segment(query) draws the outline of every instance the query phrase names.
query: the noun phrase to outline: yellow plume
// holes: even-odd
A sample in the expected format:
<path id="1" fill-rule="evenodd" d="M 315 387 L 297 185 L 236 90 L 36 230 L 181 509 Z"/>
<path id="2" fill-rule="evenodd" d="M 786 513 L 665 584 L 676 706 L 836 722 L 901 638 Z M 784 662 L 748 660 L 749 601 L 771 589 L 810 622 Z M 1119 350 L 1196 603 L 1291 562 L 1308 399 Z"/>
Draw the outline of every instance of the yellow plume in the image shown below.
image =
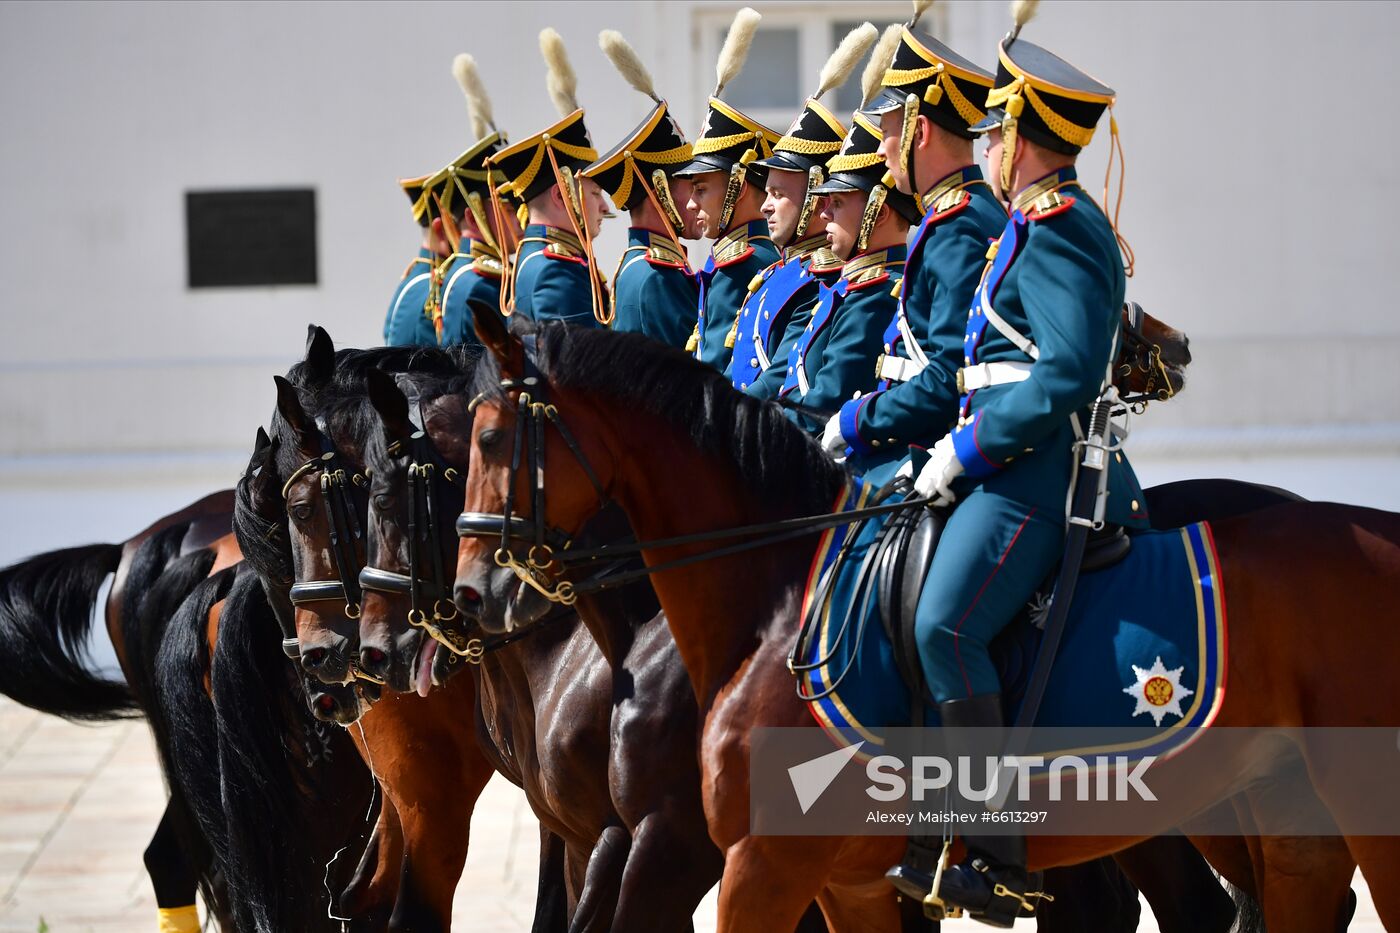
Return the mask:
<path id="1" fill-rule="evenodd" d="M 478 140 L 483 139 L 495 128 L 490 101 L 473 57 L 464 53 L 456 56 L 453 61 L 452 68 L 453 73 L 466 98 L 473 133 Z"/>
<path id="2" fill-rule="evenodd" d="M 868 104 L 878 91 L 885 73 L 889 69 L 901 38 L 903 27 L 898 24 L 892 24 L 884 30 L 861 76 L 862 98 L 862 105 Z"/>
<path id="3" fill-rule="evenodd" d="M 541 53 L 547 65 L 547 89 L 554 104 L 561 116 L 566 116 L 580 108 L 576 97 L 577 77 L 571 65 L 561 36 L 556 30 L 548 27 L 540 32 L 539 40 Z"/>
<path id="4" fill-rule="evenodd" d="M 866 22 L 849 32 L 842 40 L 823 66 L 819 76 L 819 86 L 813 97 L 818 99 L 826 92 L 844 84 L 862 57 L 876 42 L 879 35 L 877 28 L 873 24 Z"/>
<path id="5" fill-rule="evenodd" d="M 1011 12 L 1014 24 L 1010 34 L 1010 39 L 1014 41 L 1023 26 L 1033 18 L 1037 11 L 1039 0 L 1012 0 L 1011 7 Z"/>
<path id="6" fill-rule="evenodd" d="M 600 48 L 631 87 L 658 102 L 662 102 L 655 90 L 653 80 L 649 72 L 633 48 L 617 30 L 604 30 L 599 35 Z"/>
<path id="7" fill-rule="evenodd" d="M 932 4 L 935 0 L 913 0 L 912 4 L 914 10 L 913 17 L 908 21 L 907 25 L 911 28 L 916 25 L 921 17 Z"/>
<path id="8" fill-rule="evenodd" d="M 720 53 L 717 64 L 717 84 L 712 96 L 718 97 L 723 88 L 740 73 L 749 52 L 761 15 L 751 8 L 745 7 L 736 14 Z"/>

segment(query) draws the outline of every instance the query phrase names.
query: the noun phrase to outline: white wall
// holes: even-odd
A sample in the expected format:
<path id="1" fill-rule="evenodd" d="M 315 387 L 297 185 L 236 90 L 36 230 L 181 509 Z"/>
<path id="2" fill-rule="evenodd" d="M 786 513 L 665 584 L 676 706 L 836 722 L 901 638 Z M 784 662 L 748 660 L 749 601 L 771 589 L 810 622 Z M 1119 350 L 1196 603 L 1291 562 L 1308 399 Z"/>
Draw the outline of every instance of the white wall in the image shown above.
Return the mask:
<path id="1" fill-rule="evenodd" d="M 470 142 L 462 99 L 448 71 L 452 55 L 465 50 L 477 56 L 503 128 L 518 137 L 552 120 L 535 39 L 541 26 L 556 25 L 570 46 L 597 146 L 605 150 L 646 112 L 647 102 L 624 85 L 596 49 L 599 28 L 621 28 L 651 65 L 682 124 L 693 131 L 713 70 L 691 52 L 700 13 L 733 10 L 737 3 L 575 2 L 562 3 L 124 4 L 0 4 L 0 455 L 41 456 L 103 452 L 242 450 L 273 402 L 269 376 L 298 356 L 307 321 L 322 322 L 344 344 L 375 344 L 390 291 L 414 250 L 416 232 L 394 178 L 434 170 Z M 1400 5 L 1384 3 L 1047 2 L 1025 33 L 1116 87 L 1129 175 L 1122 224 L 1140 260 L 1129 292 L 1151 312 L 1189 331 L 1196 356 L 1189 392 L 1143 419 L 1137 439 L 1143 457 L 1272 447 L 1395 453 L 1400 442 L 1400 319 L 1388 306 L 1400 289 L 1400 258 L 1389 230 L 1396 128 L 1380 92 L 1400 85 L 1400 70 L 1388 45 L 1400 25 Z M 189 291 L 185 288 L 183 194 L 188 188 L 315 186 L 319 213 L 320 286 Z M 951 1 L 942 13 L 950 44 L 989 66 L 1006 23 L 1005 4 Z M 1088 187 L 1096 192 L 1108 143 L 1105 126 L 1084 161 Z M 849 15 L 859 4 L 754 4 Z M 623 224 L 616 220 L 600 251 L 610 269 Z"/>

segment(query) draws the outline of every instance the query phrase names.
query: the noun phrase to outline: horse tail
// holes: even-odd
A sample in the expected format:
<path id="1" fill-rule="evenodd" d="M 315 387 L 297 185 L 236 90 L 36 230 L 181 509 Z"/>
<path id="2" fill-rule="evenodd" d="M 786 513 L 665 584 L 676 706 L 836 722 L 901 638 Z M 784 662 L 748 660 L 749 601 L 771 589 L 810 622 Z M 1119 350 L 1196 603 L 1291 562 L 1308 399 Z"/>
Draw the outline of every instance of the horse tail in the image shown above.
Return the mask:
<path id="1" fill-rule="evenodd" d="M 170 790 L 178 843 L 197 870 L 197 881 L 207 904 L 218 905 L 222 902 L 213 880 L 216 861 L 226 849 L 227 830 L 221 802 L 218 774 L 213 766 L 217 759 L 216 722 L 212 703 L 203 683 L 209 664 L 207 621 L 214 604 L 226 597 L 236 577 L 232 567 L 199 580 L 171 613 L 164 613 L 168 594 L 182 591 L 181 581 L 202 564 L 206 575 L 210 567 L 200 551 L 174 562 L 145 602 L 150 617 L 142 620 L 148 642 L 157 646 L 150 668 L 153 702 L 148 703 L 148 717 Z"/>
<path id="2" fill-rule="evenodd" d="M 286 930 L 338 932 L 340 924 L 329 919 L 330 894 L 325 887 L 327 866 L 359 827 L 371 782 L 343 729 L 314 720 L 298 672 L 280 651 L 281 633 L 256 572 L 243 568 L 224 605 L 213 669 L 214 712 L 218 723 L 219 780 L 228 836 L 223 867 L 238 930 L 275 933 Z M 347 777 L 363 791 L 358 799 L 348 798 L 336 785 Z M 270 840 L 267 827 L 277 827 L 276 840 Z"/>
<path id="3" fill-rule="evenodd" d="M 6 661 L 0 668 L 0 692 L 27 707 L 75 721 L 104 721 L 140 715 L 136 700 L 124 682 L 106 679 L 89 669 L 88 647 L 98 593 L 107 577 L 117 569 L 122 553 L 122 545 L 97 544 L 51 551 L 0 569 L 0 654 Z"/>
<path id="4" fill-rule="evenodd" d="M 1262 907 L 1252 894 L 1221 878 L 1235 905 L 1236 916 L 1230 933 L 1265 933 L 1266 929 Z"/>

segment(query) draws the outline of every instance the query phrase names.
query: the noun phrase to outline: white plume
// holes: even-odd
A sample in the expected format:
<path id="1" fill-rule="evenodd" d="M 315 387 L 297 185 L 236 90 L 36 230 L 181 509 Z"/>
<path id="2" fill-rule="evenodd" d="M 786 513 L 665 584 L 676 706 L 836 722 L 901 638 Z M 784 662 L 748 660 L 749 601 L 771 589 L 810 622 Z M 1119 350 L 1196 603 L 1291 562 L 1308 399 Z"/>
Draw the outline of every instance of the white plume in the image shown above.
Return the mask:
<path id="1" fill-rule="evenodd" d="M 484 139 L 495 127 L 490 101 L 473 56 L 464 53 L 456 56 L 453 61 L 452 68 L 453 73 L 466 98 L 473 133 L 477 139 Z"/>
<path id="2" fill-rule="evenodd" d="M 818 98 L 828 91 L 840 86 L 847 80 L 860 60 L 876 42 L 880 34 L 873 24 L 866 22 L 852 30 L 845 36 L 823 66 L 819 76 L 819 86 L 813 97 Z"/>
<path id="3" fill-rule="evenodd" d="M 633 88 L 657 102 L 662 102 L 655 90 L 653 80 L 648 70 L 633 48 L 619 32 L 614 30 L 604 30 L 599 35 L 600 48 L 627 82 Z"/>
<path id="4" fill-rule="evenodd" d="M 580 108 L 576 97 L 577 77 L 571 65 L 561 36 L 554 28 L 548 27 L 541 31 L 539 38 L 540 49 L 547 66 L 547 89 L 554 104 L 561 116 L 566 116 Z"/>
<path id="5" fill-rule="evenodd" d="M 898 24 L 892 24 L 885 29 L 874 49 L 861 77 L 862 103 L 867 105 L 878 91 L 885 73 L 891 65 L 904 28 Z"/>
<path id="6" fill-rule="evenodd" d="M 1014 24 L 1010 35 L 1013 40 L 1019 33 L 1022 27 L 1034 17 L 1039 5 L 1039 0 L 1011 0 L 1011 12 Z"/>
<path id="7" fill-rule="evenodd" d="M 750 49 L 761 15 L 751 8 L 746 7 L 738 11 L 732 23 L 717 62 L 717 83 L 713 96 L 718 97 L 723 88 L 741 71 Z"/>

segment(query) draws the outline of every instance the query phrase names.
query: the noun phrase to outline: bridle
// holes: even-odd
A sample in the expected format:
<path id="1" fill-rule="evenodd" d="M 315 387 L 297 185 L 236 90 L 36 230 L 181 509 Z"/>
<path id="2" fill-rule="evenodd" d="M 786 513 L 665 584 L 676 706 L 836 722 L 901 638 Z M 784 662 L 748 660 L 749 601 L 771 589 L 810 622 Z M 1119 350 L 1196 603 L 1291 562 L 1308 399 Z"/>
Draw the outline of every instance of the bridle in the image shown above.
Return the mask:
<path id="1" fill-rule="evenodd" d="M 418 428 L 408 439 L 409 464 L 406 472 L 409 497 L 407 530 L 408 554 L 407 574 L 367 565 L 360 571 L 359 582 L 363 589 L 400 595 L 407 594 L 411 600 L 407 620 L 411 626 L 421 629 L 457 656 L 479 664 L 482 651 L 482 641 L 443 627 L 460 616 L 452 598 L 452 581 L 448 577 L 439 541 L 441 504 L 437 500 L 440 490 L 462 482 L 455 468 L 445 466 L 422 426 L 420 411 Z M 402 441 L 395 441 L 385 450 L 389 457 L 396 457 L 405 452 Z M 430 556 L 428 578 L 420 574 L 421 554 L 425 548 Z"/>
<path id="2" fill-rule="evenodd" d="M 507 379 L 475 396 L 468 405 L 471 411 L 495 393 L 515 393 L 516 423 L 503 513 L 465 512 L 457 519 L 456 530 L 461 538 L 496 538 L 499 542 L 493 558 L 498 566 L 512 570 L 517 577 L 552 602 L 572 606 L 580 596 L 629 583 L 660 572 L 767 546 L 878 515 L 931 504 L 932 498 L 920 497 L 838 513 L 826 513 L 645 541 L 625 540 L 592 548 L 574 549 L 571 535 L 545 523 L 545 431 L 553 426 L 594 488 L 601 509 L 612 500 L 573 434 L 548 398 L 546 382 L 533 359 L 536 334 L 521 336 L 524 347 L 524 375 Z M 618 571 L 619 566 L 642 552 L 737 538 L 746 540 L 655 564 Z M 522 469 L 527 471 L 532 518 L 516 515 L 516 484 Z M 582 581 L 561 580 L 549 572 L 554 565 L 566 572 L 571 565 L 600 565 L 604 567 Z M 514 548 L 529 546 L 523 558 Z"/>
<path id="3" fill-rule="evenodd" d="M 1175 393 L 1168 372 L 1162 358 L 1160 345 L 1150 342 L 1145 336 L 1143 330 L 1146 314 L 1137 302 L 1126 302 L 1123 311 L 1123 350 L 1117 370 L 1118 375 L 1125 378 L 1133 373 L 1134 368 L 1148 376 L 1143 393 L 1119 398 L 1122 403 L 1132 406 L 1139 415 L 1150 401 L 1168 401 Z"/>
<path id="4" fill-rule="evenodd" d="M 294 582 L 289 590 L 292 606 L 328 601 L 343 601 L 346 618 L 359 619 L 361 611 L 361 593 L 358 576 L 358 558 L 356 543 L 364 538 L 351 497 L 350 485 L 363 488 L 367 482 L 366 477 L 358 472 L 347 471 L 341 455 L 334 449 L 323 428 L 318 425 L 318 433 L 323 453 L 307 461 L 291 473 L 281 489 L 284 501 L 293 484 L 309 474 L 319 473 L 320 498 L 327 518 L 331 553 L 337 570 L 337 579 Z"/>

